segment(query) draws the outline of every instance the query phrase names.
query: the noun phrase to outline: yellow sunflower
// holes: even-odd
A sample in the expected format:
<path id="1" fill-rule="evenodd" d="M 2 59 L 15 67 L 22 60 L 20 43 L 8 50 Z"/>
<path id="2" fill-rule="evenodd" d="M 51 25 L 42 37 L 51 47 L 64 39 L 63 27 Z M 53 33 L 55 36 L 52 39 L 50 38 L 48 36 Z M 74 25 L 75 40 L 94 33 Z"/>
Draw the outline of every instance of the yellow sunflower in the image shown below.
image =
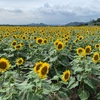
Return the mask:
<path id="1" fill-rule="evenodd" d="M 33 69 L 34 72 L 37 73 L 38 73 L 39 70 L 43 63 L 43 62 L 40 61 L 36 63 Z"/>
<path id="2" fill-rule="evenodd" d="M 20 42 L 20 45 L 23 46 L 25 44 L 22 42 Z"/>
<path id="3" fill-rule="evenodd" d="M 48 41 L 49 40 L 45 39 L 43 41 L 44 44 L 48 43 Z"/>
<path id="4" fill-rule="evenodd" d="M 58 42 L 56 49 L 58 50 L 62 50 L 64 47 L 64 43 L 62 42 Z"/>
<path id="5" fill-rule="evenodd" d="M 24 62 L 23 58 L 18 58 L 16 61 L 16 65 L 22 65 Z"/>
<path id="6" fill-rule="evenodd" d="M 85 51 L 87 55 L 88 54 L 90 53 L 92 49 L 91 46 L 89 46 L 89 45 L 85 47 Z"/>
<path id="7" fill-rule="evenodd" d="M 18 42 L 14 40 L 11 44 L 13 46 L 15 46 L 17 43 Z"/>
<path id="8" fill-rule="evenodd" d="M 41 38 L 37 38 L 36 41 L 37 44 L 42 44 L 43 43 L 43 39 Z"/>
<path id="9" fill-rule="evenodd" d="M 60 43 L 60 40 L 58 38 L 54 43 L 54 44 L 56 47 L 59 41 Z"/>
<path id="10" fill-rule="evenodd" d="M 85 49 L 81 47 L 80 47 L 76 50 L 77 52 L 77 54 L 81 56 L 85 56 L 86 52 L 85 54 Z"/>
<path id="11" fill-rule="evenodd" d="M 99 48 L 100 46 L 100 44 L 95 44 L 95 48 Z"/>
<path id="12" fill-rule="evenodd" d="M 8 60 L 4 58 L 1 58 L 0 61 L 0 72 L 2 72 L 2 73 L 6 71 L 6 70 L 10 68 L 10 64 Z"/>
<path id="13" fill-rule="evenodd" d="M 22 36 L 22 39 L 25 40 L 26 38 L 26 36 Z"/>
<path id="14" fill-rule="evenodd" d="M 69 81 L 70 76 L 70 72 L 71 71 L 68 70 L 64 71 L 62 77 L 62 79 L 65 83 L 68 79 Z"/>
<path id="15" fill-rule="evenodd" d="M 49 64 L 45 62 L 46 63 L 43 63 L 39 70 L 38 76 L 39 74 L 40 78 L 44 78 L 47 77 L 47 73 L 48 75 L 50 65 Z"/>
<path id="16" fill-rule="evenodd" d="M 78 40 L 81 41 L 83 38 L 83 36 L 79 36 Z"/>
<path id="17" fill-rule="evenodd" d="M 99 60 L 99 53 L 98 52 L 94 52 L 94 54 L 92 58 L 93 62 L 97 63 Z"/>
<path id="18" fill-rule="evenodd" d="M 22 48 L 22 45 L 20 44 L 16 45 L 14 47 L 15 50 L 18 50 Z"/>

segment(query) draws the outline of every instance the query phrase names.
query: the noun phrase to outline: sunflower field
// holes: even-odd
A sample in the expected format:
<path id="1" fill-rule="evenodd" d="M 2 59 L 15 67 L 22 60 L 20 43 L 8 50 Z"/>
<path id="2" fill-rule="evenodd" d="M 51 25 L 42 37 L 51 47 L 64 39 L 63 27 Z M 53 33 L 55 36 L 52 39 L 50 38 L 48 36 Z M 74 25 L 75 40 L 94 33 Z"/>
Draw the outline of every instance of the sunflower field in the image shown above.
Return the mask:
<path id="1" fill-rule="evenodd" d="M 100 27 L 95 26 L 65 27 L 53 27 L 49 26 L 43 27 L 21 26 L 0 26 L 0 100 L 100 100 Z"/>

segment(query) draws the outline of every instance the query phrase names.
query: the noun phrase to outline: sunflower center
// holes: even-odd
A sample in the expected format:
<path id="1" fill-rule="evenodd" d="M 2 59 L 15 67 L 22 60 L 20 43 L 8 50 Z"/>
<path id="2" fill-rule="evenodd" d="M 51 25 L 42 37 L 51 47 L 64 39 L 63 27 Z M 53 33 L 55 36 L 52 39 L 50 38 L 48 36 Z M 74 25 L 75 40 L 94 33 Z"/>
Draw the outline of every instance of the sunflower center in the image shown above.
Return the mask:
<path id="1" fill-rule="evenodd" d="M 78 39 L 82 40 L 82 37 L 81 37 Z"/>
<path id="2" fill-rule="evenodd" d="M 64 79 L 68 79 L 69 75 L 67 72 L 64 77 L 66 78 Z"/>
<path id="3" fill-rule="evenodd" d="M 82 53 L 82 49 L 79 49 L 78 52 L 81 53 Z"/>
<path id="4" fill-rule="evenodd" d="M 98 49 L 99 45 L 99 44 L 97 44 L 96 46 Z"/>
<path id="5" fill-rule="evenodd" d="M 44 40 L 44 43 L 47 43 L 47 40 Z"/>
<path id="6" fill-rule="evenodd" d="M 12 45 L 16 45 L 16 42 L 13 42 Z"/>
<path id="7" fill-rule="evenodd" d="M 94 57 L 95 60 L 98 60 L 99 58 L 98 54 L 97 56 L 96 54 Z"/>
<path id="8" fill-rule="evenodd" d="M 5 69 L 7 66 L 8 65 L 4 62 L 1 62 L 0 65 L 0 69 Z"/>
<path id="9" fill-rule="evenodd" d="M 22 63 L 22 60 L 19 60 L 18 62 L 19 64 Z"/>
<path id="10" fill-rule="evenodd" d="M 90 51 L 90 49 L 88 48 L 86 48 L 86 53 L 89 53 Z"/>
<path id="11" fill-rule="evenodd" d="M 43 67 L 42 71 L 41 69 L 41 74 L 44 75 L 47 73 L 47 67 Z"/>
<path id="12" fill-rule="evenodd" d="M 42 40 L 40 39 L 39 38 L 38 43 L 42 43 Z"/>
<path id="13" fill-rule="evenodd" d="M 22 46 L 18 45 L 17 44 L 16 48 L 20 48 Z"/>
<path id="14" fill-rule="evenodd" d="M 62 48 L 62 44 L 58 44 L 58 49 L 61 49 Z"/>

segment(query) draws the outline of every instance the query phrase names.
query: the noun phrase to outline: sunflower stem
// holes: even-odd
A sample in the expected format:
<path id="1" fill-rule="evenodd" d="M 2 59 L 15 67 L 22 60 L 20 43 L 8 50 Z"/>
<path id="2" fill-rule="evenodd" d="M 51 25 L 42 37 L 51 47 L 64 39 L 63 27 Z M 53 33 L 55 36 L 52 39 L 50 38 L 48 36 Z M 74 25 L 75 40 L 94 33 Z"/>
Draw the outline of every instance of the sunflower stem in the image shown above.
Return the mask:
<path id="1" fill-rule="evenodd" d="M 18 64 L 18 70 L 17 70 L 20 78 L 20 66 Z"/>
<path id="2" fill-rule="evenodd" d="M 5 73 L 1 74 L 4 76 L 2 76 L 3 78 L 3 84 L 5 81 Z"/>

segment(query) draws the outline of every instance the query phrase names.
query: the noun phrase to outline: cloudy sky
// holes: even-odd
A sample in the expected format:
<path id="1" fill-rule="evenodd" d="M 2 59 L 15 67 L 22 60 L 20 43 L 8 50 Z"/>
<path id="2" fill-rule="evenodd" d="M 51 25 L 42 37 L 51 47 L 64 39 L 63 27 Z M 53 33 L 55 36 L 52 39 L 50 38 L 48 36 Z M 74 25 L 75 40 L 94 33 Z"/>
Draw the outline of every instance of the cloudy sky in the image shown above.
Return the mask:
<path id="1" fill-rule="evenodd" d="M 54 24 L 64 24 L 75 21 L 82 22 L 86 22 L 96 18 L 100 17 L 100 0 L 0 0 L 0 24 L 22 24 L 37 23 Z"/>

